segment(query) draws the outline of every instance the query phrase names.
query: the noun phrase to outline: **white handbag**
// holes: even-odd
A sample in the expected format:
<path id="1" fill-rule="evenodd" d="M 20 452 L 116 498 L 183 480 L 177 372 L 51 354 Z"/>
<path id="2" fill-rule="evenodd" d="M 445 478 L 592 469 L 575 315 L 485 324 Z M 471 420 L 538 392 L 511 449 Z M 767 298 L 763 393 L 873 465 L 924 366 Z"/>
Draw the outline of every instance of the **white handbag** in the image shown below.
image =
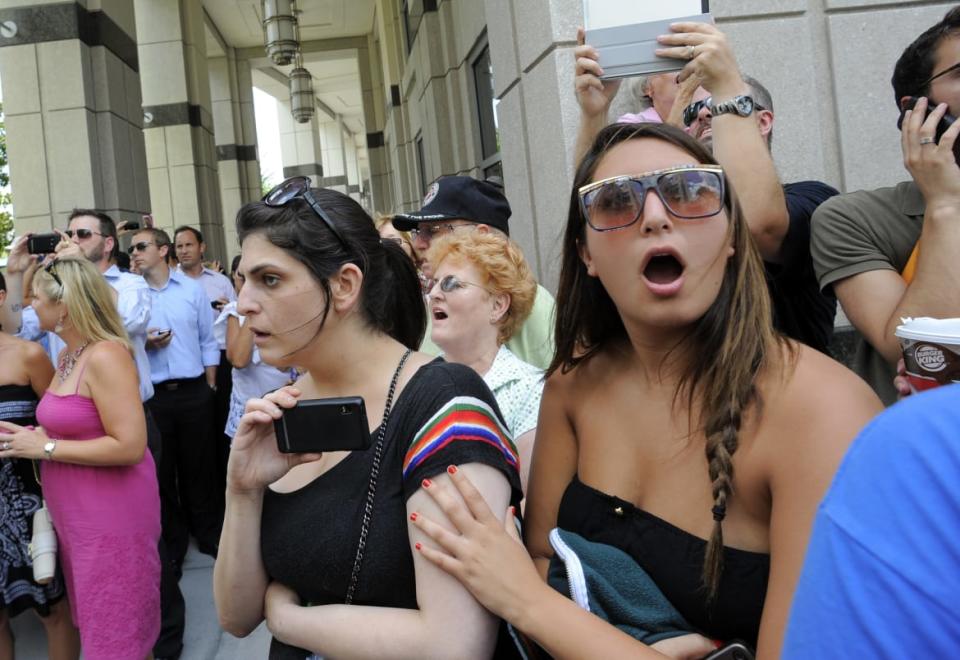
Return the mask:
<path id="1" fill-rule="evenodd" d="M 33 535 L 29 546 L 32 562 L 34 580 L 39 584 L 44 585 L 49 583 L 54 577 L 56 570 L 56 561 L 58 544 L 56 533 L 53 527 L 48 510 L 44 502 L 41 507 L 33 515 Z"/>

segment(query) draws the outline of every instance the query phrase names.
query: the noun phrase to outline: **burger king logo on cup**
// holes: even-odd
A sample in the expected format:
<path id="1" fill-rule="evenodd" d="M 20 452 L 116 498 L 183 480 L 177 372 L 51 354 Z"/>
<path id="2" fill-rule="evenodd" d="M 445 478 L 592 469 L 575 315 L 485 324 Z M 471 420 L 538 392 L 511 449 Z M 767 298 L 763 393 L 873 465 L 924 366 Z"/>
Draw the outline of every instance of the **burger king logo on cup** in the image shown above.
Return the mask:
<path id="1" fill-rule="evenodd" d="M 946 358 L 942 349 L 926 344 L 924 344 L 917 347 L 915 351 L 915 358 L 919 366 L 930 372 L 938 372 L 943 370 L 946 366 Z"/>

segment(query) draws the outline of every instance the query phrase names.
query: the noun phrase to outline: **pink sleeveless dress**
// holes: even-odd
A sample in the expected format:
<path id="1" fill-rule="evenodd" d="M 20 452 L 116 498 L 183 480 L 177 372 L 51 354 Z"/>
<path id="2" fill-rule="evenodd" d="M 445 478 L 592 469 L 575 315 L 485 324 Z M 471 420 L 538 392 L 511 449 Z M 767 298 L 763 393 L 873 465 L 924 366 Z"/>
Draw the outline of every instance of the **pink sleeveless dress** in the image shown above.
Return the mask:
<path id="1" fill-rule="evenodd" d="M 160 630 L 160 565 L 158 551 L 160 532 L 160 503 L 154 462 L 148 450 L 141 461 L 133 466 L 87 466 L 51 461 L 42 461 L 42 490 L 58 537 L 59 553 L 74 622 L 79 629 L 84 658 L 88 660 L 143 660 L 151 652 Z M 80 394 L 60 395 L 47 391 L 36 410 L 36 419 L 51 438 L 69 440 L 90 440 L 106 434 L 93 400 Z"/>

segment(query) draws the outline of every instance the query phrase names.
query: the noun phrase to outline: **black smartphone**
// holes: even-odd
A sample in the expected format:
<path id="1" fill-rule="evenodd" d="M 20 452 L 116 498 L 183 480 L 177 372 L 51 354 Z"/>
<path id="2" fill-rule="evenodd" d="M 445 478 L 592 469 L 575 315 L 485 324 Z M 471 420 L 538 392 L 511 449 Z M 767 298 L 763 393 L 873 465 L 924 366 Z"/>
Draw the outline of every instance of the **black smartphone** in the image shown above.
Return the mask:
<path id="1" fill-rule="evenodd" d="M 211 301 L 211 307 L 214 309 L 219 311 L 223 306 L 223 304 L 218 301 Z"/>
<path id="2" fill-rule="evenodd" d="M 939 144 L 944 133 L 957 119 L 947 111 L 936 127 L 935 142 Z M 901 112 L 897 124 L 898 129 L 902 129 L 902 125 L 906 112 L 914 108 L 919 99 L 918 97 L 906 97 L 901 104 Z M 937 104 L 932 101 L 928 101 L 926 116 L 929 116 L 932 111 L 936 108 Z"/>
<path id="3" fill-rule="evenodd" d="M 123 230 L 125 231 L 136 230 L 140 229 L 140 223 L 136 221 L 129 221 L 124 225 Z"/>
<path id="4" fill-rule="evenodd" d="M 743 643 L 738 641 L 733 641 L 707 656 L 702 660 L 755 660 L 754 655 L 750 648 Z"/>
<path id="5" fill-rule="evenodd" d="M 284 410 L 282 417 L 274 422 L 279 452 L 287 453 L 316 453 L 330 451 L 345 451 L 368 450 L 372 443 L 363 399 L 359 397 L 343 397 L 299 401 L 294 408 Z"/>
<path id="6" fill-rule="evenodd" d="M 48 233 L 46 234 L 36 234 L 29 237 L 27 249 L 29 254 L 47 254 L 55 252 L 56 247 L 61 240 L 61 235 L 54 233 Z"/>

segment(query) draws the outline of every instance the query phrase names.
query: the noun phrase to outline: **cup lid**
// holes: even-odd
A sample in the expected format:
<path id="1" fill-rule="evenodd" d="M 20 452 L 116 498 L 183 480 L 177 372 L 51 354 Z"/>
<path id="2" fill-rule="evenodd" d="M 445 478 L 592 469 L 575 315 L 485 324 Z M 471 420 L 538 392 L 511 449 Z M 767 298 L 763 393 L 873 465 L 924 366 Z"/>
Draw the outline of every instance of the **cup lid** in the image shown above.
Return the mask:
<path id="1" fill-rule="evenodd" d="M 940 319 L 925 317 L 918 318 L 901 318 L 902 324 L 896 328 L 895 335 L 900 338 L 936 342 L 940 341 L 951 344 L 960 344 L 960 318 Z"/>

